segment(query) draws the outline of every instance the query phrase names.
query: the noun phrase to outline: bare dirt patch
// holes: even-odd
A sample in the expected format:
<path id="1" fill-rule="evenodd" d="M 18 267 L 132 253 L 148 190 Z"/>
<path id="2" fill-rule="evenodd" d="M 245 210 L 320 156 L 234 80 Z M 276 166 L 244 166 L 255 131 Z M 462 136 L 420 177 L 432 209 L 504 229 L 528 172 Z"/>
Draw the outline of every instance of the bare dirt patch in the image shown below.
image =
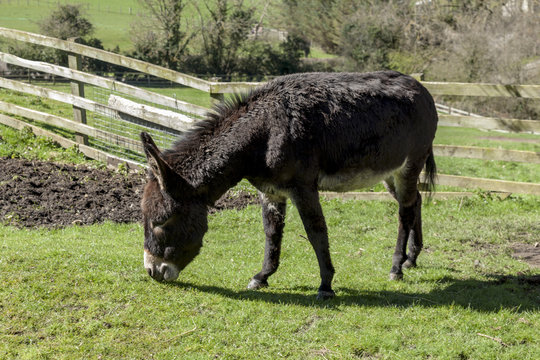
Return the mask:
<path id="1" fill-rule="evenodd" d="M 141 221 L 140 203 L 143 187 L 146 181 L 145 174 L 123 174 L 105 169 L 97 169 L 82 165 L 75 165 L 17 159 L 0 158 L 0 222 L 20 227 L 43 227 L 56 228 L 76 224 L 84 225 L 111 221 L 121 223 Z M 243 192 L 226 193 L 216 204 L 214 211 L 232 208 L 242 208 L 251 203 L 256 202 L 256 196 Z"/>
<path id="2" fill-rule="evenodd" d="M 532 266 L 536 268 L 540 268 L 540 247 L 537 242 L 536 244 L 515 244 L 512 246 L 513 252 L 513 257 L 521 260 L 526 262 Z"/>

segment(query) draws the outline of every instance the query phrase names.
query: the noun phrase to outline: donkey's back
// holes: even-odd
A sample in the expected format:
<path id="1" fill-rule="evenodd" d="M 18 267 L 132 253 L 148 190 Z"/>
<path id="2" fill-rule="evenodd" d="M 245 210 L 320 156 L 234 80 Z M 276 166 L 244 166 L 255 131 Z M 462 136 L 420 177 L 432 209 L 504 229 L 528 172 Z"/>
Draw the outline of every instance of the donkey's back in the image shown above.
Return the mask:
<path id="1" fill-rule="evenodd" d="M 431 96 L 419 82 L 408 76 L 392 71 L 383 71 L 372 73 L 321 73 L 297 74 L 279 78 L 262 89 L 254 101 L 272 109 L 271 119 L 264 118 L 264 125 L 269 129 L 265 165 L 276 173 L 270 181 L 290 181 L 297 177 L 317 179 L 318 189 L 341 191 L 357 189 L 372 185 L 388 177 L 401 168 L 413 166 L 422 168 L 430 152 L 437 124 L 437 113 Z"/>

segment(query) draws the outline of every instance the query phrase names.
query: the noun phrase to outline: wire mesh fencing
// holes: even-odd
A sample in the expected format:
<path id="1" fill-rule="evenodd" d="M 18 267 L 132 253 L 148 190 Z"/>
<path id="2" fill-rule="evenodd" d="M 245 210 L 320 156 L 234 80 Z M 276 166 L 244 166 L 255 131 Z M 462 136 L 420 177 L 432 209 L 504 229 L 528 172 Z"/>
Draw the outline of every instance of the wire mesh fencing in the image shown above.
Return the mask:
<path id="1" fill-rule="evenodd" d="M 180 137 L 181 131 L 160 125 L 156 123 L 141 118 L 124 113 L 122 107 L 110 103 L 111 95 L 120 98 L 142 105 L 156 109 L 166 110 L 170 112 L 179 114 L 177 121 L 173 114 L 174 121 L 182 122 L 181 118 L 187 116 L 194 120 L 200 119 L 202 115 L 192 115 L 174 108 L 147 101 L 124 93 L 106 88 L 85 84 L 84 89 L 84 98 L 105 106 L 96 106 L 95 111 L 85 110 L 86 116 L 86 124 L 94 129 L 91 136 L 87 136 L 88 140 L 88 145 L 118 158 L 144 164 L 145 158 L 139 134 L 144 131 L 150 133 L 158 146 L 162 149 L 170 148 L 173 143 Z M 8 78 L 25 83 L 65 93 L 71 93 L 70 80 L 64 78 L 26 69 L 15 68 L 8 74 L 3 74 Z M 167 88 L 166 92 L 172 94 L 173 103 L 176 98 L 177 89 L 181 93 L 184 88 L 168 81 L 151 76 L 144 75 L 145 85 L 150 84 L 152 88 Z M 55 129 L 53 126 L 52 131 L 58 131 L 63 136 L 74 139 L 76 133 L 63 129 Z M 127 79 L 137 79 L 136 74 L 128 73 Z M 63 111 L 63 116 L 70 120 L 74 119 Z M 154 92 L 155 98 L 163 96 Z M 38 124 L 36 125 L 48 127 L 48 124 Z M 132 85 L 140 86 L 140 82 Z M 167 102 L 171 102 L 171 96 Z M 69 103 L 61 106 L 69 106 Z"/>
<path id="2" fill-rule="evenodd" d="M 96 133 L 96 137 L 89 139 L 89 145 L 106 152 L 125 159 L 142 163 L 145 159 L 142 146 L 139 139 L 140 133 L 144 131 L 150 133 L 159 147 L 163 149 L 168 148 L 179 138 L 182 132 L 135 117 L 124 114 L 116 110 L 104 107 L 103 111 L 95 112 L 87 112 L 87 124 L 97 129 Z M 86 91 L 86 97 L 101 104 L 107 105 L 111 95 L 116 95 L 128 98 L 124 95 L 116 91 L 97 87 L 88 87 Z M 159 108 L 166 108 L 146 101 L 137 100 L 137 102 Z M 180 114 L 180 112 L 173 109 L 167 108 L 167 110 L 174 111 Z"/>

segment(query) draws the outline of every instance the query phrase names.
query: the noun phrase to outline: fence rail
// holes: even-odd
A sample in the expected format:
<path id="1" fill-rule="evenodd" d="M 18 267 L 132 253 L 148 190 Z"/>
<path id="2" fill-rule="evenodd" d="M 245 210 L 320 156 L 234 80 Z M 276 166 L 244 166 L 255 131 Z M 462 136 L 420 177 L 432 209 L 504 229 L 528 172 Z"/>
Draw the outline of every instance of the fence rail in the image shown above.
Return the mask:
<path id="1" fill-rule="evenodd" d="M 78 145 L 80 150 L 88 156 L 114 164 L 125 162 L 131 165 L 141 164 L 144 160 L 138 137 L 139 131 L 151 129 L 160 146 L 167 146 L 181 132 L 189 128 L 193 122 L 206 115 L 209 109 L 165 96 L 118 81 L 77 70 L 75 66 L 65 67 L 20 58 L 14 55 L 0 52 L 0 60 L 12 65 L 65 78 L 78 86 L 89 85 L 104 92 L 99 100 L 84 97 L 84 92 L 68 94 L 60 91 L 5 78 L 0 76 L 0 87 L 62 102 L 89 113 L 92 117 L 88 124 L 0 101 L 0 111 L 9 115 L 0 115 L 0 123 L 17 128 L 29 125 L 35 133 L 51 137 L 64 146 Z M 67 41 L 0 27 L 0 37 L 36 44 L 66 51 L 70 54 L 80 55 L 104 61 L 206 92 L 214 98 L 221 98 L 224 93 L 244 91 L 260 84 L 249 82 L 219 83 L 205 80 L 116 54 Z M 422 82 L 433 95 L 441 95 L 540 98 L 540 85 L 511 85 Z M 540 121 L 528 120 L 489 118 L 450 109 L 450 114 L 440 114 L 439 125 L 465 127 L 521 133 L 540 134 Z M 493 160 L 540 164 L 540 152 L 499 149 L 469 146 L 435 145 L 434 152 L 437 156 L 456 157 L 470 159 Z M 467 188 L 480 188 L 486 190 L 540 195 L 540 184 L 477 178 L 440 174 L 438 184 Z M 91 146 L 65 138 L 20 119 L 22 118 L 62 128 L 89 138 Z M 369 195 L 349 194 L 341 197 L 379 199 L 382 195 Z M 165 110 L 134 102 L 133 99 L 169 109 Z M 326 197 L 335 197 L 330 192 Z M 452 193 L 449 197 L 461 195 Z"/>
<path id="2" fill-rule="evenodd" d="M 154 93 L 135 86 L 130 85 L 103 77 L 76 70 L 63 67 L 47 63 L 28 60 L 6 53 L 0 52 L 0 60 L 10 64 L 57 76 L 116 91 L 143 100 L 176 109 L 183 112 L 201 117 L 205 116 L 209 109 L 195 105 L 176 99 Z"/>
<path id="3" fill-rule="evenodd" d="M 248 90 L 258 85 L 258 83 L 241 82 L 227 83 L 220 83 L 203 80 L 192 76 L 174 71 L 166 68 L 114 53 L 69 41 L 23 31 L 0 27 L 0 36 L 10 39 L 43 46 L 77 54 L 131 69 L 172 81 L 172 82 L 190 87 L 213 94 L 221 94 L 236 91 Z"/>
<path id="4" fill-rule="evenodd" d="M 536 120 L 507 119 L 484 117 L 480 118 L 472 116 L 449 115 L 441 114 L 439 117 L 439 126 L 459 127 L 474 128 L 484 130 L 496 130 L 515 133 L 525 133 L 540 134 L 540 121 Z"/>
<path id="5" fill-rule="evenodd" d="M 127 164 L 133 167 L 137 167 L 141 165 L 141 163 L 118 157 L 108 153 L 66 138 L 51 131 L 48 131 L 42 128 L 14 118 L 1 114 L 0 115 L 0 123 L 14 128 L 20 130 L 29 127 L 35 135 L 48 137 L 55 141 L 63 147 L 68 148 L 75 146 L 85 155 L 90 158 L 102 161 L 108 165 L 117 166 L 120 164 Z"/>
<path id="6" fill-rule="evenodd" d="M 540 85 L 506 85 L 498 84 L 476 83 L 477 84 L 469 83 L 447 82 L 423 82 L 424 86 L 429 90 L 432 95 L 446 95 L 469 96 L 498 97 L 508 97 L 531 98 L 537 99 L 540 98 Z"/>

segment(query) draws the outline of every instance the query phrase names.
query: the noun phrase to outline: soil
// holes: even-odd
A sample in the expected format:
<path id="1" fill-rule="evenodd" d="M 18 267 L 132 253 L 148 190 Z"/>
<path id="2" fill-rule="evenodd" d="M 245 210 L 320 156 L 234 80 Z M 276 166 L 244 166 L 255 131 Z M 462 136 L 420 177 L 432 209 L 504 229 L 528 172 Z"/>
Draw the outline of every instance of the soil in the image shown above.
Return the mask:
<path id="1" fill-rule="evenodd" d="M 537 243 L 533 244 L 515 244 L 512 246 L 513 252 L 513 257 L 521 260 L 526 262 L 532 266 L 540 269 L 540 245 Z"/>
<path id="2" fill-rule="evenodd" d="M 105 169 L 98 169 L 85 166 L 18 159 L 0 158 L 0 222 L 20 227 L 37 227 L 58 228 L 76 224 L 85 225 L 110 221 L 119 223 L 136 222 L 141 220 L 140 202 L 144 185 L 146 181 L 144 173 L 124 174 Z M 233 208 L 240 209 L 251 203 L 257 202 L 256 196 L 248 193 L 235 191 L 227 193 L 219 200 L 210 212 Z"/>

